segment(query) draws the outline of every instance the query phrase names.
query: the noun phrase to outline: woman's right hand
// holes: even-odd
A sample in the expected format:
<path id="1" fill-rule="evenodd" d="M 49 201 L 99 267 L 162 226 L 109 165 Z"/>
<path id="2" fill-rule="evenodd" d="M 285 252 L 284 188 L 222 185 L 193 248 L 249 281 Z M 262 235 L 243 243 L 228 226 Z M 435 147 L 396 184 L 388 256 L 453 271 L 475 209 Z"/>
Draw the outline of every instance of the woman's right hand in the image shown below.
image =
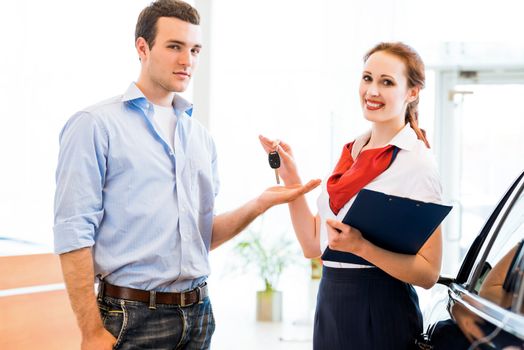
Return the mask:
<path id="1" fill-rule="evenodd" d="M 274 140 L 269 139 L 259 134 L 259 139 L 264 150 L 269 154 L 270 152 L 277 151 L 280 157 L 281 162 L 280 167 L 278 170 L 279 175 L 282 179 L 286 185 L 290 185 L 301 184 L 301 181 L 297 171 L 296 165 L 293 156 L 291 148 L 288 144 L 282 141 Z"/>

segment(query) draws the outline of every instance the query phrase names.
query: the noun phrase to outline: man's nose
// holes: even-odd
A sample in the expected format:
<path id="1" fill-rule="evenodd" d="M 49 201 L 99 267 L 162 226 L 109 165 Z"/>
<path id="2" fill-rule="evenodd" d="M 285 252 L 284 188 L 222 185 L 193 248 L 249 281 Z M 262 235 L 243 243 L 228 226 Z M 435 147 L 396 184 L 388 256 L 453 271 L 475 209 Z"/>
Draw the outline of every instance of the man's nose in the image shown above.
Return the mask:
<path id="1" fill-rule="evenodd" d="M 178 58 L 178 62 L 179 64 L 184 66 L 189 67 L 193 64 L 192 63 L 193 58 L 190 51 L 184 51 L 182 52 L 181 52 Z"/>

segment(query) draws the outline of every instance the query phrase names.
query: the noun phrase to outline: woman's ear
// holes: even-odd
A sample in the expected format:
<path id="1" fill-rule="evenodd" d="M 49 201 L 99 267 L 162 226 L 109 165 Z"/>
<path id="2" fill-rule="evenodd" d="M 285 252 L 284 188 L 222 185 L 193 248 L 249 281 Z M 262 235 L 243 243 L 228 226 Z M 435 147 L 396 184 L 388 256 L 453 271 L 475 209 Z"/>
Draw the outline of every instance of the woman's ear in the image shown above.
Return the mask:
<path id="1" fill-rule="evenodd" d="M 408 103 L 410 103 L 418 99 L 420 88 L 418 87 L 413 87 L 409 89 L 408 94 Z"/>

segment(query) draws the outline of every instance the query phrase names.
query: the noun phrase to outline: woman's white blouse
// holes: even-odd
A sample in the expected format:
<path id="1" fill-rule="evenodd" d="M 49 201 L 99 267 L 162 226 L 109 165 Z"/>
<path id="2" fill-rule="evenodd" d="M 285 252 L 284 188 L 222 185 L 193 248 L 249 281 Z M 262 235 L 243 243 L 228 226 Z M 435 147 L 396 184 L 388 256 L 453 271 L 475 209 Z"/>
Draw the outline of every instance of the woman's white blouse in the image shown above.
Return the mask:
<path id="1" fill-rule="evenodd" d="M 390 167 L 363 188 L 425 202 L 442 203 L 442 190 L 436 161 L 433 154 L 417 136 L 408 123 L 388 144 L 397 146 L 400 150 Z M 320 245 L 322 253 L 326 248 L 328 244 L 326 224 L 326 218 L 342 221 L 355 199 L 355 195 L 344 205 L 336 216 L 329 207 L 329 196 L 326 186 L 328 176 L 321 184 L 322 191 L 317 200 L 318 210 L 320 218 Z M 353 160 L 357 157 L 363 147 L 369 139 L 371 132 L 369 131 L 356 139 L 352 151 Z M 365 266 L 352 264 L 328 261 L 324 261 L 324 265 L 332 267 L 352 268 Z"/>

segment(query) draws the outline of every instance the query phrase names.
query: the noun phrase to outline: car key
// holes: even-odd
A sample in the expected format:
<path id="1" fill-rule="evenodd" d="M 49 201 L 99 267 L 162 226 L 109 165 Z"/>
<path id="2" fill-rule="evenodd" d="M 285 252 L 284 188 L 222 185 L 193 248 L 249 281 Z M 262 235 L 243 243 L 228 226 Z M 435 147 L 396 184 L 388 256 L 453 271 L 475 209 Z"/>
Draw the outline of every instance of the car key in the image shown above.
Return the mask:
<path id="1" fill-rule="evenodd" d="M 278 152 L 274 151 L 273 151 L 268 154 L 268 158 L 270 166 L 273 169 L 275 169 L 275 173 L 276 179 L 277 184 L 281 184 L 280 183 L 278 172 L 278 168 L 280 167 L 281 161 L 280 163 L 280 158 Z"/>

